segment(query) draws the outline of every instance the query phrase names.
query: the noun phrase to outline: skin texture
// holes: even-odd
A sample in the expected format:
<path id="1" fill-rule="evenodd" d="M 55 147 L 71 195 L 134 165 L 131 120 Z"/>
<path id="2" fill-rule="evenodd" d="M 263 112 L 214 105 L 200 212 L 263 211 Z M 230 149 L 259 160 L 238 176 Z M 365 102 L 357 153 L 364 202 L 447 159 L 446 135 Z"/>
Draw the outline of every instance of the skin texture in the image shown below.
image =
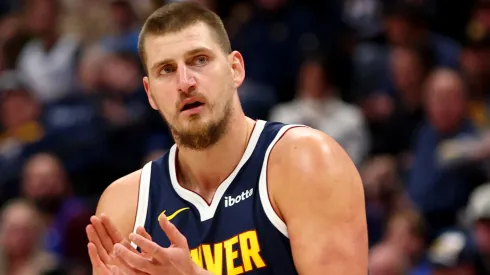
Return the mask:
<path id="1" fill-rule="evenodd" d="M 244 151 L 255 122 L 243 114 L 236 90 L 244 80 L 245 72 L 243 58 L 239 52 L 224 53 L 211 35 L 206 25 L 199 23 L 175 33 L 158 36 L 148 36 L 145 45 L 149 75 L 143 80 L 150 104 L 169 124 L 178 146 L 177 159 L 179 183 L 203 196 L 207 201 L 211 201 L 217 187 L 237 165 Z M 289 130 L 276 145 L 270 155 L 267 181 L 273 208 L 287 225 L 295 266 L 300 274 L 345 274 L 358 275 L 367 273 L 367 233 L 362 182 L 354 165 L 342 148 L 328 136 L 311 128 L 301 127 Z M 87 229 L 90 242 L 88 246 L 94 268 L 94 274 L 145 274 L 210 274 L 195 265 L 191 260 L 185 237 L 163 217 L 159 223 L 173 244 L 168 248 L 158 247 L 142 228 L 135 234 L 130 234 L 134 227 L 140 170 L 113 183 L 103 194 L 96 213 Z M 191 112 L 181 112 L 181 105 L 190 99 L 205 103 L 198 109 Z M 128 244 L 129 239 L 142 245 L 143 254 L 134 251 Z M 125 201 L 124 205 L 114 202 Z"/>

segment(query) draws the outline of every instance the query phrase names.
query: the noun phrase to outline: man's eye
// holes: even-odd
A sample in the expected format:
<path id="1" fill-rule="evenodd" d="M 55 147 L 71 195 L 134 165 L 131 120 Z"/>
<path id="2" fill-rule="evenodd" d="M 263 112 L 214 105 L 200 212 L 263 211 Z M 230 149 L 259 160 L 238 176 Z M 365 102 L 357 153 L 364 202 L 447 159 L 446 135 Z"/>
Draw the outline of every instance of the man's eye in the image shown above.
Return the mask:
<path id="1" fill-rule="evenodd" d="M 196 58 L 195 59 L 194 61 L 195 65 L 203 65 L 207 63 L 208 59 L 206 56 L 200 56 Z"/>
<path id="2" fill-rule="evenodd" d="M 173 66 L 167 65 L 168 66 L 164 66 L 160 71 L 160 74 L 168 74 L 174 72 L 174 70 Z"/>

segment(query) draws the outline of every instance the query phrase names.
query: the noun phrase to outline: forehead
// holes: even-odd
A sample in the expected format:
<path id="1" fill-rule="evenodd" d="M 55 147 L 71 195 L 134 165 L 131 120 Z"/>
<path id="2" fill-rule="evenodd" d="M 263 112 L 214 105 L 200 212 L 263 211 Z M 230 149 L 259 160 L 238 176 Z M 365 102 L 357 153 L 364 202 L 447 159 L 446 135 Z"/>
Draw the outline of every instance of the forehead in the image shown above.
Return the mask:
<path id="1" fill-rule="evenodd" d="M 457 76 L 453 75 L 446 75 L 442 74 L 434 77 L 435 78 L 431 81 L 429 86 L 431 89 L 439 94 L 445 93 L 446 94 L 451 91 L 456 91 L 461 88 L 462 88 L 462 84 L 460 80 Z"/>
<path id="2" fill-rule="evenodd" d="M 205 23 L 196 23 L 180 31 L 169 33 L 162 35 L 149 35 L 145 40 L 145 49 L 147 58 L 147 62 L 150 67 L 154 64 L 162 60 L 180 58 L 188 52 L 197 48 L 204 48 L 216 52 L 220 50 L 220 47 L 217 41 L 214 37 L 210 28 Z"/>

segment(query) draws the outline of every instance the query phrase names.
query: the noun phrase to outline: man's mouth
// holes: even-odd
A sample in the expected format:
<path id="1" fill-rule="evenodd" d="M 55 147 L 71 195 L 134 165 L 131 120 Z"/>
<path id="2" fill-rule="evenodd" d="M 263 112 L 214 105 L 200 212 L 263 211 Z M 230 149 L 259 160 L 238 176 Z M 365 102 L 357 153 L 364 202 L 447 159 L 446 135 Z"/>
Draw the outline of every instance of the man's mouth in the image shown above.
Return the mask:
<path id="1" fill-rule="evenodd" d="M 182 112 L 196 108 L 200 107 L 200 106 L 204 105 L 204 103 L 200 101 L 195 97 L 193 98 L 188 98 L 182 101 L 180 107 L 180 111 Z"/>
<path id="2" fill-rule="evenodd" d="M 203 105 L 205 103 L 203 103 L 196 101 L 196 102 L 185 104 L 181 110 L 182 111 L 190 110 L 191 109 L 196 108 Z"/>

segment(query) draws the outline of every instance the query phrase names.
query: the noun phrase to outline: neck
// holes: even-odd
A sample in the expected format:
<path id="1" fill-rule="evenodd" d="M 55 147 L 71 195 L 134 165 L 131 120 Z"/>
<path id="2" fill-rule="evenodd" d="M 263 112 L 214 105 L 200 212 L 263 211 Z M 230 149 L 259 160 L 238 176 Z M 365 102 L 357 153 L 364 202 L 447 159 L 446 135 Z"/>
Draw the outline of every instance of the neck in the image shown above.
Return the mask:
<path id="1" fill-rule="evenodd" d="M 177 173 L 180 183 L 187 188 L 190 189 L 204 197 L 209 202 L 212 198 L 215 191 L 222 181 L 228 177 L 238 164 L 247 146 L 255 122 L 242 114 L 230 119 L 227 131 L 219 141 L 209 149 L 203 150 L 192 150 L 185 148 L 179 149 L 176 161 Z"/>

